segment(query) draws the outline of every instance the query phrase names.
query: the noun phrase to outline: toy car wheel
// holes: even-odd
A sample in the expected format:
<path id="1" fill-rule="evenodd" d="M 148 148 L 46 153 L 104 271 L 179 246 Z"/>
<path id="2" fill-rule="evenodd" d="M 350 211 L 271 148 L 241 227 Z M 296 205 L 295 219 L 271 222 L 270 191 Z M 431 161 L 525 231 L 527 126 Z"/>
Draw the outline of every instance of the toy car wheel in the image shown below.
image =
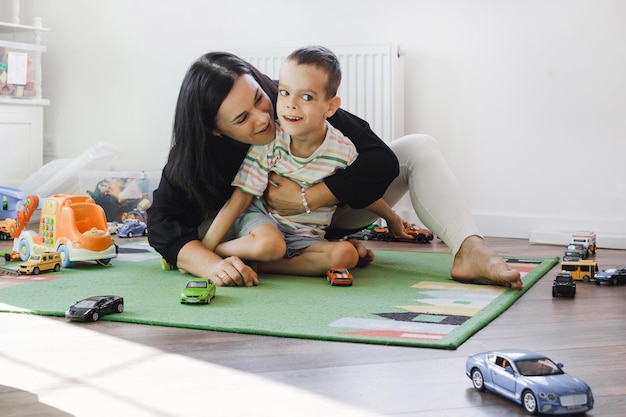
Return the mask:
<path id="1" fill-rule="evenodd" d="M 54 269 L 55 272 L 59 272 L 61 268 L 60 264 L 55 264 Z"/>
<path id="2" fill-rule="evenodd" d="M 73 266 L 73 262 L 70 259 L 69 251 L 67 247 L 64 245 L 59 245 L 58 249 L 57 247 L 57 253 L 58 251 L 61 256 L 62 262 L 62 267 L 65 268 L 69 268 Z"/>
<path id="3" fill-rule="evenodd" d="M 613 286 L 617 285 L 617 278 L 613 278 L 612 281 L 612 285 L 615 285 Z"/>
<path id="4" fill-rule="evenodd" d="M 120 303 L 117 307 L 117 311 L 118 313 L 122 313 L 124 310 L 124 304 Z"/>
<path id="5" fill-rule="evenodd" d="M 473 368 L 471 372 L 471 377 L 474 388 L 479 391 L 484 391 L 485 389 L 483 376 L 480 370 L 476 368 Z"/>
<path id="6" fill-rule="evenodd" d="M 538 413 L 537 402 L 535 397 L 533 393 L 529 390 L 525 390 L 522 395 L 522 403 L 523 405 L 525 410 L 530 414 L 535 415 Z"/>
<path id="7" fill-rule="evenodd" d="M 35 275 L 39 275 L 40 273 L 40 269 L 37 267 L 36 266 L 33 270 L 33 274 Z"/>
<path id="8" fill-rule="evenodd" d="M 19 243 L 18 250 L 20 257 L 22 261 L 26 261 L 29 259 L 30 255 L 30 245 L 29 245 L 27 240 L 25 239 L 21 239 Z"/>
<path id="9" fill-rule="evenodd" d="M 583 277 L 583 281 L 585 282 L 589 282 L 590 280 L 590 276 L 586 275 L 584 276 Z"/>
<path id="10" fill-rule="evenodd" d="M 552 293 L 552 297 L 556 297 L 557 295 L 556 289 L 555 291 L 553 288 Z"/>
<path id="11" fill-rule="evenodd" d="M 129 237 L 127 238 L 132 238 L 133 237 L 133 233 L 132 232 L 128 232 L 127 236 Z"/>
<path id="12" fill-rule="evenodd" d="M 4 255 L 5 259 L 6 262 L 10 262 L 11 259 L 10 254 L 7 253 Z"/>
<path id="13" fill-rule="evenodd" d="M 94 312 L 91 317 L 92 321 L 94 322 L 98 321 L 99 317 L 99 313 L 98 312 Z"/>

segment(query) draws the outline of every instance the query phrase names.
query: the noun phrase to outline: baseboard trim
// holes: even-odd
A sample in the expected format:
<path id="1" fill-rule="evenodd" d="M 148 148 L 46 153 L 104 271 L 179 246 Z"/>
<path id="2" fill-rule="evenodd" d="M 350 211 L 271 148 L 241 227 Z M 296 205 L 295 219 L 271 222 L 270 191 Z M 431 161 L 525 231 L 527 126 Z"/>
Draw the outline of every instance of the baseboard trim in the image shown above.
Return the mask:
<path id="1" fill-rule="evenodd" d="M 573 233 L 590 230 L 596 232 L 598 248 L 617 249 L 626 249 L 626 221 L 593 219 L 544 218 L 488 215 L 474 215 L 482 234 L 486 236 L 529 239 L 530 244 L 566 245 L 569 242 Z"/>

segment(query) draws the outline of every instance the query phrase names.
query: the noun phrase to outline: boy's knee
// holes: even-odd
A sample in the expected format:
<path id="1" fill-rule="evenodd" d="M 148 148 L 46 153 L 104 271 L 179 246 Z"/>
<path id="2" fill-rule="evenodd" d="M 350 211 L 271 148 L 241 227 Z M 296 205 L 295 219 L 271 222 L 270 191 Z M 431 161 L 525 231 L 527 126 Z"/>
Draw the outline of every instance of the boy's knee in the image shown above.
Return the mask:
<path id="1" fill-rule="evenodd" d="M 349 269 L 355 267 L 359 261 L 359 257 L 358 253 L 356 249 L 351 243 L 347 242 L 339 242 L 337 246 L 331 253 L 331 259 L 334 266 L 339 266 L 344 267 Z"/>
<path id="2" fill-rule="evenodd" d="M 277 235 L 270 238 L 265 238 L 261 245 L 263 247 L 267 257 L 269 258 L 268 261 L 273 261 L 281 259 L 285 256 L 287 249 L 286 243 L 280 234 Z"/>
<path id="3" fill-rule="evenodd" d="M 276 229 L 276 232 L 255 233 L 251 233 L 255 240 L 258 252 L 255 258 L 260 261 L 265 261 L 265 262 L 278 260 L 284 257 L 287 249 L 286 244 L 281 234 Z"/>

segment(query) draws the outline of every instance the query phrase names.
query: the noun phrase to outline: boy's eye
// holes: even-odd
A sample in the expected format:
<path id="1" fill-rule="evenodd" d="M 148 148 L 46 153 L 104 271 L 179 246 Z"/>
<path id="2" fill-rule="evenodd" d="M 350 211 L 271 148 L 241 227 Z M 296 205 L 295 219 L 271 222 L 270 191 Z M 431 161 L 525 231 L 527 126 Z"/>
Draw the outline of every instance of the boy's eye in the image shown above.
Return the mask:
<path id="1" fill-rule="evenodd" d="M 282 96 L 289 96 L 289 92 L 287 90 L 281 89 L 280 91 L 279 89 L 279 94 Z"/>
<path id="2" fill-rule="evenodd" d="M 309 101 L 313 100 L 313 96 L 309 94 L 304 94 L 302 97 L 304 101 Z"/>

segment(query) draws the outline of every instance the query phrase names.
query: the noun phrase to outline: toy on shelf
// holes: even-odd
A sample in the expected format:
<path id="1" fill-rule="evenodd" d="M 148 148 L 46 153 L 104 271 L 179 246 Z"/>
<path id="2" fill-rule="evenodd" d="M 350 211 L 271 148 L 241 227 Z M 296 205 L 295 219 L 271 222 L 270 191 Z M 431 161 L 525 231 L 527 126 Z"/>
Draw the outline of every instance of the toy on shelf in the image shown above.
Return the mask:
<path id="1" fill-rule="evenodd" d="M 63 268 L 72 267 L 75 261 L 96 261 L 101 264 L 108 264 L 112 258 L 117 257 L 117 248 L 108 230 L 106 219 L 103 209 L 94 202 L 89 196 L 81 195 L 58 194 L 45 199 L 42 206 L 38 232 L 26 230 L 16 237 L 13 244 L 13 250 L 18 252 L 22 260 L 26 261 L 32 254 L 48 251 L 60 252 Z"/>
<path id="2" fill-rule="evenodd" d="M 65 317 L 71 320 L 82 321 L 90 321 L 94 322 L 98 321 L 101 316 L 116 313 L 122 313 L 124 310 L 124 301 L 123 297 L 111 295 L 105 296 L 95 296 L 79 301 L 75 304 L 69 307 L 65 314 Z"/>
<path id="3" fill-rule="evenodd" d="M 333 286 L 352 286 L 353 282 L 353 277 L 351 273 L 347 269 L 343 268 L 332 268 L 327 271 L 327 281 Z"/>
<path id="4" fill-rule="evenodd" d="M 552 289 L 552 297 L 556 297 L 560 295 L 571 297 L 575 297 L 576 289 L 576 284 L 573 279 L 571 273 L 567 271 L 559 272 L 553 282 Z"/>
<path id="5" fill-rule="evenodd" d="M 562 363 L 555 363 L 544 355 L 527 350 L 515 349 L 479 353 L 469 356 L 466 361 L 466 374 L 472 381 L 474 388 L 479 391 L 489 390 L 522 405 L 527 413 L 534 415 L 539 413 L 560 415 L 585 413 L 594 407 L 594 399 L 591 388 L 583 381 L 564 372 Z"/>
<path id="6" fill-rule="evenodd" d="M 216 291 L 216 286 L 207 279 L 201 278 L 197 278 L 189 281 L 180 294 L 180 303 L 184 304 L 187 303 L 194 304 L 203 303 L 210 304 L 211 300 L 215 297 Z"/>
<path id="7" fill-rule="evenodd" d="M 28 274 L 37 275 L 43 271 L 49 271 L 60 272 L 62 260 L 59 252 L 43 252 L 39 254 L 34 254 L 25 262 L 18 266 L 18 272 L 21 274 Z"/>

